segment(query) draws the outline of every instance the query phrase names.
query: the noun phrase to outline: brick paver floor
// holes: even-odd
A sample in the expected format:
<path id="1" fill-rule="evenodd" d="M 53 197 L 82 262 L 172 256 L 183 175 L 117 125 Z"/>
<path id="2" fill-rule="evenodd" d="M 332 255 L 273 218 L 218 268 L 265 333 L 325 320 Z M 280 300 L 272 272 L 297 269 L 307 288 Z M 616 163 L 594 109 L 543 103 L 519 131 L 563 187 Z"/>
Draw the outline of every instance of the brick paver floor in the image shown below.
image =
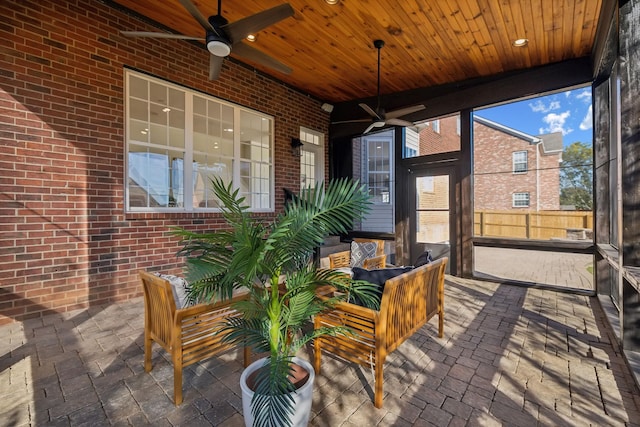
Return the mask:
<path id="1" fill-rule="evenodd" d="M 382 410 L 372 405 L 372 372 L 324 355 L 322 372 L 316 379 L 311 426 L 537 426 L 640 426 L 640 395 L 594 297 L 453 278 L 448 278 L 446 288 L 445 338 L 437 338 L 437 321 L 433 319 L 389 357 L 385 366 L 385 398 Z M 187 425 L 243 426 L 238 380 L 242 368 L 239 355 L 232 353 L 187 368 L 184 377 L 184 403 L 178 407 L 173 406 L 172 369 L 167 357 L 155 346 L 152 373 L 143 371 L 143 300 L 139 300 L 55 315 L 0 327 L 0 426 Z"/>
<path id="2" fill-rule="evenodd" d="M 499 281 L 503 279 L 527 282 L 592 291 L 595 289 L 593 282 L 593 254 L 568 253 L 560 252 L 475 246 L 474 251 L 474 275 L 480 278 Z"/>

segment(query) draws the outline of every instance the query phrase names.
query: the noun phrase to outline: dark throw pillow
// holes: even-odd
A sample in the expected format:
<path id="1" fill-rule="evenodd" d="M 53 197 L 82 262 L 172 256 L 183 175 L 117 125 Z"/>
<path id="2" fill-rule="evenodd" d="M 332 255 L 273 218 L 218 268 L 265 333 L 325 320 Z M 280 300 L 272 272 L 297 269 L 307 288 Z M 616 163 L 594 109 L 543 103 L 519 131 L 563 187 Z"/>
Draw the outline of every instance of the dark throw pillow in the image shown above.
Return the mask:
<path id="1" fill-rule="evenodd" d="M 390 268 L 369 270 L 358 267 L 352 267 L 353 275 L 351 279 L 365 281 L 377 285 L 377 289 L 375 292 L 377 298 L 378 306 L 381 300 L 385 282 L 389 279 L 410 271 L 415 267 L 412 266 L 408 266 L 404 267 Z M 351 303 L 363 306 L 366 306 L 360 299 L 352 295 L 349 300 Z"/>
<path id="2" fill-rule="evenodd" d="M 431 254 L 431 250 L 427 250 L 425 251 L 419 255 L 415 263 L 415 267 L 417 267 L 433 262 L 433 259 Z"/>

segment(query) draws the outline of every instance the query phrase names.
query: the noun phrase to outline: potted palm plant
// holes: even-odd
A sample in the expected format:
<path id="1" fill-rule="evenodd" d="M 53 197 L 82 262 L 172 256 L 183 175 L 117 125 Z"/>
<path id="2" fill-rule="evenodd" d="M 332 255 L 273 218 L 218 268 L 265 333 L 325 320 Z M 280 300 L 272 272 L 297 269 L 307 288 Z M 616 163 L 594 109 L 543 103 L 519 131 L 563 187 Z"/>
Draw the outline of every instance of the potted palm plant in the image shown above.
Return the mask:
<path id="1" fill-rule="evenodd" d="M 350 293 L 365 301 L 374 301 L 375 288 L 363 282 L 353 282 L 345 275 L 334 271 L 318 269 L 310 262 L 313 252 L 328 235 L 343 233 L 368 211 L 370 202 L 365 189 L 356 182 L 346 179 L 332 181 L 325 188 L 322 183 L 303 191 L 288 202 L 283 212 L 273 220 L 268 222 L 250 213 L 238 191 L 216 178 L 212 183 L 227 226 L 224 230 L 202 234 L 180 229 L 175 232 L 183 238 L 183 248 L 179 254 L 186 256 L 186 277 L 190 284 L 189 297 L 200 301 L 218 300 L 232 297 L 234 290 L 247 288 L 250 294 L 249 299 L 237 303 L 235 307 L 243 315 L 227 321 L 225 340 L 250 345 L 255 353 L 266 353 L 266 357 L 255 362 L 246 369 L 241 379 L 252 376 L 253 388 L 247 396 L 243 393 L 243 405 L 246 425 L 262 426 L 307 425 L 311 406 L 310 393 L 296 387 L 292 378 L 295 368 L 301 365 L 308 373 L 306 384 L 312 386 L 314 373 L 309 363 L 295 357 L 297 352 L 317 335 L 349 332 L 341 329 L 327 329 L 317 330 L 307 327 L 312 316 L 326 309 Z M 302 405 L 306 413 L 301 416 L 294 413 L 303 394 L 309 394 L 308 402 Z M 321 298 L 319 290 L 330 286 L 339 291 L 331 298 Z"/>

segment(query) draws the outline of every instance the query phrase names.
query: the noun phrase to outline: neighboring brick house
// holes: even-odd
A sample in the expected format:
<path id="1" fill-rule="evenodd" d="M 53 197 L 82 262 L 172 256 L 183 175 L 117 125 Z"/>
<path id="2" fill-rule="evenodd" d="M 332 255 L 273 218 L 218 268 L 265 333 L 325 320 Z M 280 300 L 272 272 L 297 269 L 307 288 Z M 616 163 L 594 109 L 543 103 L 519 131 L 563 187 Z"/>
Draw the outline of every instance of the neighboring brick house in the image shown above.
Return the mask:
<path id="1" fill-rule="evenodd" d="M 560 209 L 560 189 L 559 166 L 563 149 L 562 133 L 558 132 L 544 135 L 532 136 L 474 115 L 474 209 L 479 210 L 527 209 L 535 211 Z"/>
<path id="2" fill-rule="evenodd" d="M 442 153 L 460 150 L 460 124 L 459 115 L 455 115 L 442 118 L 423 123 L 422 128 L 419 132 L 419 151 L 421 155 Z"/>
<path id="3" fill-rule="evenodd" d="M 562 136 L 561 132 L 535 136 L 529 135 L 475 115 L 474 120 L 473 152 L 474 176 L 474 210 L 496 210 L 527 209 L 536 211 L 547 210 L 559 210 L 560 181 L 559 172 L 563 146 Z M 425 123 L 425 127 L 420 130 L 420 155 L 440 153 L 459 149 L 459 116 L 451 116 Z"/>

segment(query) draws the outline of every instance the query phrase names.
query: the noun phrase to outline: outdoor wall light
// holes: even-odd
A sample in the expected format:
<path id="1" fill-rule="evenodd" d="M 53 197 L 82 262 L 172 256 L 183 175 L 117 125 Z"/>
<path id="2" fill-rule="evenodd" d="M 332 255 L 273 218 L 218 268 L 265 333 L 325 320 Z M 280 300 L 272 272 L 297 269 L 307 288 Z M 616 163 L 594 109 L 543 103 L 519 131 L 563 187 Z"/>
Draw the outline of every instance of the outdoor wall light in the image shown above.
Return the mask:
<path id="1" fill-rule="evenodd" d="M 291 141 L 291 146 L 292 154 L 296 157 L 301 157 L 302 155 L 302 148 L 303 144 L 299 138 L 292 138 Z"/>

